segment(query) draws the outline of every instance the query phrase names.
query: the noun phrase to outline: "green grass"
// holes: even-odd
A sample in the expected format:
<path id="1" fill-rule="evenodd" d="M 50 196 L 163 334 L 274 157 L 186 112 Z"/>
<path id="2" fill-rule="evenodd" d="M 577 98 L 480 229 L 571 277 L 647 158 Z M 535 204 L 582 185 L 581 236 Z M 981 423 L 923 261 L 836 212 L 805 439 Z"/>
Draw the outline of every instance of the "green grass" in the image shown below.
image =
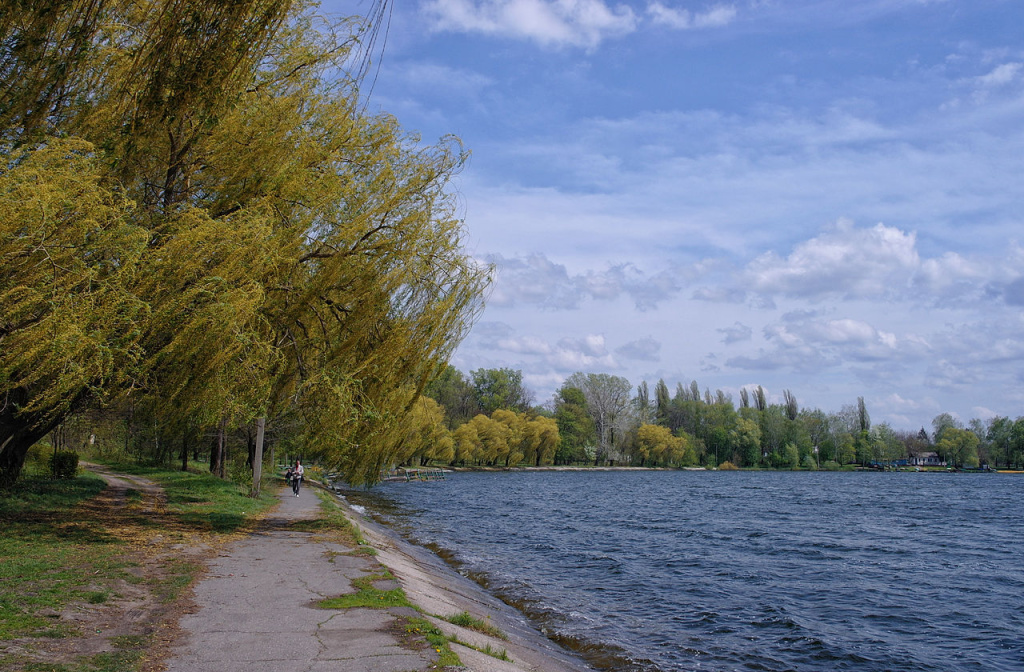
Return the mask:
<path id="1" fill-rule="evenodd" d="M 184 472 L 179 469 L 170 469 L 117 463 L 107 465 L 112 469 L 121 473 L 138 475 L 157 482 L 165 491 L 168 509 L 185 525 L 194 529 L 219 533 L 230 533 L 242 529 L 256 516 L 276 503 L 277 499 L 271 487 L 263 487 L 259 499 L 254 499 L 249 496 L 248 488 L 232 481 L 220 479 L 202 470 Z"/>
<path id="2" fill-rule="evenodd" d="M 437 652 L 439 657 L 437 664 L 440 668 L 461 667 L 461 662 L 457 655 L 451 649 L 449 645 L 451 641 L 444 633 L 425 618 L 411 618 L 406 620 L 405 628 L 407 633 L 414 636 L 423 636 L 431 647 Z"/>
<path id="3" fill-rule="evenodd" d="M 29 479 L 19 482 L 11 489 L 0 493 L 0 525 L 4 531 L 0 539 L 0 584 L 5 588 L 0 594 L 0 641 L 19 636 L 65 637 L 74 633 L 68 625 L 56 625 L 50 615 L 61 612 L 73 603 L 101 604 L 111 595 L 103 584 L 122 575 L 129 564 L 123 557 L 123 543 L 96 522 L 74 517 L 73 510 L 76 505 L 98 494 L 104 487 L 103 481 L 93 476 L 80 476 L 70 480 Z"/>
<path id="4" fill-rule="evenodd" d="M 0 491 L 0 628 L 0 643 L 18 638 L 57 639 L 77 637 L 81 626 L 58 617 L 69 610 L 101 608 L 116 599 L 116 585 L 122 581 L 137 585 L 144 584 L 163 603 L 173 602 L 193 583 L 201 566 L 178 558 L 165 561 L 160 579 L 144 578 L 130 571 L 135 564 L 127 538 L 146 539 L 156 533 L 168 538 L 185 533 L 232 533 L 248 528 L 256 518 L 277 501 L 270 486 L 259 499 L 249 498 L 247 489 L 208 474 L 113 464 L 113 471 L 141 475 L 163 486 L 167 499 L 166 509 L 157 517 L 141 510 L 147 497 L 136 488 L 126 491 L 127 506 L 123 510 L 86 503 L 104 490 L 104 480 L 87 473 L 70 480 L 56 481 L 30 472 L 10 489 Z M 45 672 L 136 672 L 150 641 L 150 636 L 118 637 L 113 652 L 56 663 L 41 663 L 30 652 L 15 654 L 8 651 L 0 659 L 0 668 Z"/>
<path id="5" fill-rule="evenodd" d="M 393 580 L 394 578 L 387 569 L 383 568 L 379 572 L 368 576 L 353 580 L 352 585 L 356 588 L 357 592 L 319 601 L 319 607 L 327 609 L 371 608 L 408 607 L 412 606 L 401 588 L 382 590 L 374 588 L 372 584 L 378 581 Z"/>
<path id="6" fill-rule="evenodd" d="M 465 611 L 443 618 L 450 623 L 477 631 L 502 640 L 508 640 L 507 635 L 487 620 L 476 618 L 471 615 Z"/>
<path id="7" fill-rule="evenodd" d="M 297 521 L 292 524 L 292 529 L 331 536 L 339 542 L 349 546 L 353 546 L 357 548 L 348 554 L 374 556 L 378 553 L 370 546 L 363 536 L 361 530 L 348 519 L 333 496 L 329 492 L 319 489 L 315 491 L 320 501 L 320 507 L 317 519 Z"/>

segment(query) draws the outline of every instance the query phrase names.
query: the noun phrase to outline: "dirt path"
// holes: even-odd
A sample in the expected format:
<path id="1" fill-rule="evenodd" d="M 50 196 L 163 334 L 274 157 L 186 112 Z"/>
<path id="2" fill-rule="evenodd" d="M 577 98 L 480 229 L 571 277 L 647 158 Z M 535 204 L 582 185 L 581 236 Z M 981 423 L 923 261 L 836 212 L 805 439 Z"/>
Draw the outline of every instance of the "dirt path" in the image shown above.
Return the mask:
<path id="1" fill-rule="evenodd" d="M 125 568 L 114 578 L 96 579 L 94 591 L 105 598 L 94 603 L 75 602 L 59 612 L 46 614 L 62 631 L 73 633 L 59 638 L 25 637 L 5 641 L 5 650 L 17 661 L 34 660 L 38 669 L 75 669 L 81 660 L 103 655 L 110 659 L 137 659 L 144 670 L 158 670 L 159 653 L 176 637 L 176 624 L 183 611 L 189 607 L 188 595 L 182 592 L 179 577 L 199 572 L 213 548 L 204 539 L 177 524 L 166 512 L 166 498 L 161 486 L 145 478 L 115 473 L 98 465 L 83 462 L 82 467 L 102 477 L 108 486 L 97 496 L 79 504 L 67 527 L 70 534 L 85 535 L 85 543 L 104 543 L 99 537 L 115 538 L 125 543 L 118 546 L 116 562 Z M 153 660 L 144 659 L 144 651 L 158 654 Z M 0 669 L 9 669 L 0 662 Z"/>

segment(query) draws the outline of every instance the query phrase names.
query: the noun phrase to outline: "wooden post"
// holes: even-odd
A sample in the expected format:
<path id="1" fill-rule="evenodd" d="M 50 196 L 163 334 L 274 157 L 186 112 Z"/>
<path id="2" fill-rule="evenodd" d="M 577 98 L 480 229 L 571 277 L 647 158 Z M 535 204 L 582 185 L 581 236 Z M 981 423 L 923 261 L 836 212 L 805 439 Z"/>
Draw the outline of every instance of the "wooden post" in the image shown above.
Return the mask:
<path id="1" fill-rule="evenodd" d="M 253 498 L 260 496 L 260 484 L 262 476 L 262 464 L 264 439 L 265 421 L 265 417 L 260 417 L 257 421 L 257 433 L 255 451 L 252 470 L 253 472 L 253 481 L 251 495 Z"/>

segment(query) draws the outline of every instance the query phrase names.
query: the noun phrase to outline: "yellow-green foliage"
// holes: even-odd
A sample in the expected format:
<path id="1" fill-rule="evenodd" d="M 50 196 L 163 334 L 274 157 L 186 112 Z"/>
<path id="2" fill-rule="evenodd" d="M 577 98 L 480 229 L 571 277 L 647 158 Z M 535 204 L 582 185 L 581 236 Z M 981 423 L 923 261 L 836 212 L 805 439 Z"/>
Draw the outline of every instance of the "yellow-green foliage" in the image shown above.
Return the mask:
<path id="1" fill-rule="evenodd" d="M 50 37 L 68 42 L 69 52 L 10 52 L 9 71 L 23 74 L 0 107 L 0 136 L 6 138 L 0 172 L 0 334 L 0 394 L 15 394 L 23 411 L 0 426 L 0 482 L 17 476 L 26 447 L 6 440 L 26 427 L 41 431 L 90 399 L 120 395 L 144 409 L 174 438 L 224 423 L 230 427 L 290 412 L 293 438 L 356 484 L 373 481 L 402 441 L 402 423 L 423 385 L 459 342 L 477 314 L 489 274 L 462 250 L 462 223 L 447 185 L 469 156 L 455 137 L 426 147 L 388 114 L 366 114 L 355 79 L 345 77 L 355 43 L 351 22 L 318 23 L 308 4 L 262 0 L 220 4 L 188 0 L 98 1 L 89 15 L 78 2 L 19 5 L 0 25 L 3 43 L 40 32 L 78 30 Z M 44 98 L 47 114 L 32 112 L 50 86 L 44 78 L 58 78 L 63 97 Z"/>

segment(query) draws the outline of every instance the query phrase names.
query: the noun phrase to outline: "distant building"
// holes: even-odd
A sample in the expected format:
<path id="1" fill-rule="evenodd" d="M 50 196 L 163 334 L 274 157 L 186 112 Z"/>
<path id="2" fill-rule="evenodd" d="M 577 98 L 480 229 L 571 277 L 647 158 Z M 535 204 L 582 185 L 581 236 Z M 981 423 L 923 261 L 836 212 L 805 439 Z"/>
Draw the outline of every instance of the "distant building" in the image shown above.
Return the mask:
<path id="1" fill-rule="evenodd" d="M 942 467 L 946 466 L 946 462 L 940 458 L 938 454 L 934 452 L 923 452 L 909 458 L 909 466 L 930 467 Z"/>

